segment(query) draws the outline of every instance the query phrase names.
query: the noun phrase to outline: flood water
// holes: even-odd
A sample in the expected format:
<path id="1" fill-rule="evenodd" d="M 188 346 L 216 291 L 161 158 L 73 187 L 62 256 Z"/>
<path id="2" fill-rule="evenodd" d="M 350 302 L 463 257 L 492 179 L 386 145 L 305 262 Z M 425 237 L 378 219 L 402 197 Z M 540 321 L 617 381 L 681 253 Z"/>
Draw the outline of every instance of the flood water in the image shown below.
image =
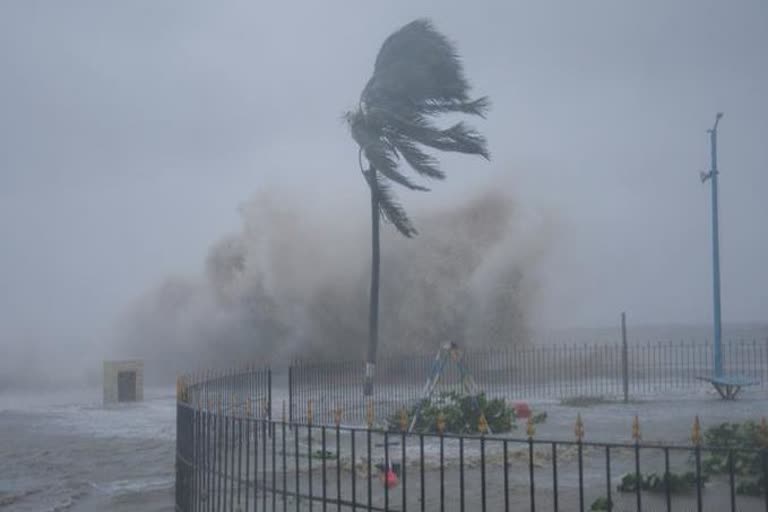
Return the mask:
<path id="1" fill-rule="evenodd" d="M 0 508 L 4 511 L 52 511 L 67 510 L 100 511 L 140 510 L 153 511 L 173 510 L 175 415 L 175 397 L 173 389 L 147 389 L 145 402 L 104 408 L 101 403 L 101 389 L 78 389 L 52 393 L 0 395 Z"/>
<path id="2" fill-rule="evenodd" d="M 173 511 L 175 427 L 175 402 L 174 389 L 146 389 L 144 402 L 105 408 L 101 405 L 101 389 L 85 389 L 33 394 L 0 394 L 0 509 L 4 511 Z M 764 389 L 748 390 L 738 402 L 721 401 L 705 387 L 686 395 L 658 397 L 631 404 L 615 403 L 593 404 L 588 407 L 565 406 L 555 402 L 536 402 L 533 410 L 548 411 L 548 421 L 538 427 L 537 438 L 573 440 L 573 423 L 578 412 L 583 416 L 587 441 L 630 442 L 632 416 L 638 414 L 645 442 L 663 441 L 683 444 L 688 441 L 693 415 L 700 415 L 704 427 L 726 421 L 757 419 L 768 412 L 768 398 Z M 587 471 L 587 479 L 594 473 L 595 484 L 602 487 L 602 470 Z M 285 394 L 276 389 L 274 396 L 276 410 Z M 448 443 L 446 460 L 457 457 Z M 433 446 L 427 446 L 427 458 L 435 455 Z M 568 475 L 561 476 L 561 485 L 568 485 Z M 514 437 L 524 437 L 524 432 L 518 431 Z M 429 463 L 428 470 L 436 470 L 434 464 Z"/>

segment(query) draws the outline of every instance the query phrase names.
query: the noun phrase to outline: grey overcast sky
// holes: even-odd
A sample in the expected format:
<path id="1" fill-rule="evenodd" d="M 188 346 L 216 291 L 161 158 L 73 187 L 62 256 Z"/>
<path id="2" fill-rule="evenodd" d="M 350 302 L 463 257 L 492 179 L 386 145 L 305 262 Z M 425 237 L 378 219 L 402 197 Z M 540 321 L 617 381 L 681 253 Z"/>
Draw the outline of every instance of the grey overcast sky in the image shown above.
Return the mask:
<path id="1" fill-rule="evenodd" d="M 367 218 L 366 190 L 357 170 L 357 153 L 340 116 L 355 104 L 385 36 L 416 17 L 428 17 L 457 44 L 476 93 L 490 96 L 494 104 L 488 120 L 477 124 L 487 135 L 493 156 L 492 164 L 459 157 L 444 161 L 449 178 L 426 196 L 403 195 L 406 205 L 447 204 L 470 191 L 504 183 L 526 211 L 554 216 L 560 225 L 541 301 L 541 320 L 552 325 L 605 325 L 626 309 L 638 323 L 708 322 L 711 311 L 708 188 L 698 181 L 698 171 L 708 168 L 707 130 L 719 110 L 725 111 L 720 138 L 723 311 L 726 322 L 765 321 L 768 308 L 768 201 L 768 1 L 679 0 L 544 2 L 489 1 L 283 2 L 168 0 L 1 0 L 0 11 L 0 348 L 42 339 L 61 340 L 104 336 L 125 305 L 168 275 L 200 272 L 208 246 L 222 235 L 240 228 L 236 206 L 262 187 L 275 187 L 283 194 Z"/>

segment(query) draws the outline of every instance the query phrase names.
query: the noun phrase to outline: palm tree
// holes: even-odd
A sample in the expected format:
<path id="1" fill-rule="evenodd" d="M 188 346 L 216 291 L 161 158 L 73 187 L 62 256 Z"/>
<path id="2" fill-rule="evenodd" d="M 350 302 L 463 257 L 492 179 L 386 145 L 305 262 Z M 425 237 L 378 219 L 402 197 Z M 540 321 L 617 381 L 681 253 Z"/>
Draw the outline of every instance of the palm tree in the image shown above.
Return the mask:
<path id="1" fill-rule="evenodd" d="M 363 89 L 357 110 L 345 114 L 352 136 L 359 146 L 360 169 L 371 191 L 372 259 L 369 313 L 369 340 L 367 352 L 364 393 L 367 397 L 372 394 L 378 339 L 379 270 L 380 262 L 379 227 L 381 214 L 405 237 L 413 237 L 417 232 L 405 211 L 393 194 L 390 185 L 394 183 L 411 190 L 428 191 L 401 173 L 403 161 L 421 177 L 440 180 L 445 178 L 435 157 L 424 152 L 424 148 L 478 155 L 490 159 L 485 138 L 461 121 L 445 129 L 433 124 L 433 119 L 442 114 L 469 114 L 483 117 L 489 105 L 487 97 L 471 100 L 468 94 L 470 87 L 464 75 L 460 59 L 452 43 L 434 28 L 429 20 L 419 19 L 408 24 L 392 34 L 385 40 L 376 58 L 373 75 Z"/>

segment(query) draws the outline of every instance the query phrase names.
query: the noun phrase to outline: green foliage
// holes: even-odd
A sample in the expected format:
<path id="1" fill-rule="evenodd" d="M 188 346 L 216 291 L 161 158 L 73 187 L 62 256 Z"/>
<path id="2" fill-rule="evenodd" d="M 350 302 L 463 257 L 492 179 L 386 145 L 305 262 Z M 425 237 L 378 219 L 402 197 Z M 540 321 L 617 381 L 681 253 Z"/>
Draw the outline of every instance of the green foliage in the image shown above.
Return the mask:
<path id="1" fill-rule="evenodd" d="M 579 396 L 570 397 L 562 399 L 560 403 L 564 406 L 575 407 L 589 407 L 606 403 L 607 399 L 602 396 L 595 396 L 581 395 Z"/>
<path id="2" fill-rule="evenodd" d="M 702 460 L 702 472 L 707 475 L 729 475 L 732 463 L 734 473 L 742 478 L 737 487 L 737 492 L 741 494 L 758 495 L 764 490 L 766 484 L 764 475 L 757 479 L 756 475 L 763 475 L 762 462 L 762 450 L 768 449 L 768 433 L 757 422 L 749 420 L 742 423 L 730 423 L 726 422 L 709 428 L 704 432 L 704 440 L 706 445 L 726 449 L 708 452 Z M 731 454 L 734 460 L 728 459 Z"/>
<path id="3" fill-rule="evenodd" d="M 485 414 L 488 425 L 493 433 L 508 432 L 516 428 L 516 420 L 514 408 L 510 406 L 502 399 L 488 399 L 484 393 L 473 395 L 461 394 L 455 391 L 441 393 L 436 396 L 421 401 L 421 410 L 414 431 L 424 433 L 434 433 L 438 431 L 438 419 L 442 416 L 445 426 L 445 433 L 468 434 L 474 434 L 479 433 L 480 417 L 481 412 Z M 400 430 L 400 414 L 395 414 L 388 419 L 388 425 L 391 430 Z M 408 413 L 408 421 L 410 422 L 418 410 L 418 406 L 414 406 Z M 534 417 L 534 421 L 543 422 L 546 418 L 546 412 Z"/>
<path id="4" fill-rule="evenodd" d="M 744 480 L 738 483 L 735 491 L 739 494 L 754 496 L 762 496 L 765 492 L 766 486 L 768 486 L 768 479 L 767 481 L 764 475 L 763 477 L 756 479 Z"/>
<path id="5" fill-rule="evenodd" d="M 316 450 L 313 454 L 313 458 L 324 459 L 335 459 L 336 455 L 332 452 L 327 450 L 324 451 L 320 450 Z"/>
<path id="6" fill-rule="evenodd" d="M 740 494 L 760 495 L 764 492 L 767 482 L 762 470 L 763 454 L 768 448 L 768 431 L 755 421 L 746 421 L 742 423 L 724 423 L 708 428 L 703 435 L 703 440 L 708 449 L 702 451 L 703 455 L 701 466 L 703 486 L 712 476 L 729 475 L 732 468 L 735 475 L 739 477 L 736 492 Z M 635 492 L 639 486 L 641 490 L 664 493 L 666 484 L 663 474 L 649 473 L 641 475 L 639 479 L 633 472 L 622 477 L 618 490 L 624 492 Z M 696 472 L 690 471 L 682 474 L 671 473 L 668 478 L 671 493 L 687 492 L 696 487 Z M 693 463 L 694 454 L 688 462 Z"/>
<path id="7" fill-rule="evenodd" d="M 589 510 L 595 512 L 599 512 L 608 511 L 612 507 L 613 503 L 607 497 L 601 496 L 594 501 L 591 506 Z"/>
<path id="8" fill-rule="evenodd" d="M 622 476 L 621 481 L 617 488 L 621 492 L 635 492 L 639 486 L 641 490 L 652 492 L 665 492 L 667 485 L 663 474 L 652 473 L 640 474 L 639 477 L 634 473 L 627 473 Z M 669 488 L 671 493 L 681 493 L 690 491 L 695 488 L 697 483 L 696 475 L 693 471 L 680 474 L 674 473 L 669 473 Z M 708 480 L 707 476 L 703 474 L 701 483 L 703 487 Z"/>

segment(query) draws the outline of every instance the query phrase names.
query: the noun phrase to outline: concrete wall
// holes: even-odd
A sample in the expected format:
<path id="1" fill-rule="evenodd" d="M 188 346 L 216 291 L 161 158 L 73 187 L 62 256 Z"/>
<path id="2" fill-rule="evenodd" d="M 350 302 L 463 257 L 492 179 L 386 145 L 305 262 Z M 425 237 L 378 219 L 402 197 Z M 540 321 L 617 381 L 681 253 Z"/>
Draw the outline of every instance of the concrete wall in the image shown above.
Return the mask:
<path id="1" fill-rule="evenodd" d="M 143 361 L 137 360 L 129 360 L 127 361 L 104 361 L 103 401 L 105 405 L 110 404 L 118 403 L 118 376 L 121 371 L 132 371 L 136 373 L 136 401 L 143 401 L 144 376 L 143 365 Z"/>

